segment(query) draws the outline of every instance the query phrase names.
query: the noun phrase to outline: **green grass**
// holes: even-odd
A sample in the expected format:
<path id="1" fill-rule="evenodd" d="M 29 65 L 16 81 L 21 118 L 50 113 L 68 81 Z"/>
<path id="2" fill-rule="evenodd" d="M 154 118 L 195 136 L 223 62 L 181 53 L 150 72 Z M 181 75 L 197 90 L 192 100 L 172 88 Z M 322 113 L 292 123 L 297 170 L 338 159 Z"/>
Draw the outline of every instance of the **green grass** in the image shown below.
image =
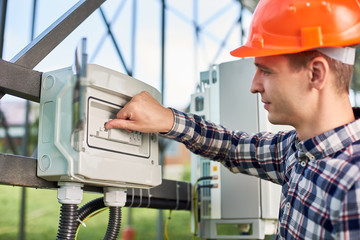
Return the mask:
<path id="1" fill-rule="evenodd" d="M 57 193 L 55 190 L 33 189 L 28 188 L 26 191 L 27 196 L 26 207 L 26 240 L 56 239 L 60 210 L 60 205 L 57 201 Z M 19 230 L 21 187 L 4 186 L 0 185 L 0 240 L 17 239 Z M 156 239 L 157 233 L 157 226 L 158 210 L 154 209 L 136 208 L 132 208 L 132 223 L 136 233 L 136 240 L 146 239 L 147 240 Z M 168 226 L 168 234 L 170 239 L 191 239 L 190 226 L 190 212 L 186 211 L 173 211 L 171 219 Z M 90 219 L 86 223 L 87 227 L 81 227 L 78 233 L 78 239 L 103 239 L 106 231 L 108 218 L 108 211 L 106 211 Z M 128 225 L 128 212 L 129 208 L 122 208 L 122 215 L 121 230 Z M 95 194 L 85 193 L 82 205 L 91 200 L 102 196 L 99 194 Z M 164 209 L 163 214 L 164 223 L 166 221 L 169 211 Z"/>

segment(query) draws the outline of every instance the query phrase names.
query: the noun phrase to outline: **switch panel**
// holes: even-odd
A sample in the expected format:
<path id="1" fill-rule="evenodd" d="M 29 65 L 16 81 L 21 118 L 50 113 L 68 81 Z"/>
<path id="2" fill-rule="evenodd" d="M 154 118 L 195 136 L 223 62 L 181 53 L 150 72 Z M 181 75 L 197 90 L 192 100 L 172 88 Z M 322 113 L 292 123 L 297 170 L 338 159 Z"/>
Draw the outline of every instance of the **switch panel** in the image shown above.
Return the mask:
<path id="1" fill-rule="evenodd" d="M 134 96 L 143 91 L 149 92 L 156 100 L 160 100 L 161 96 L 158 90 L 136 79 L 112 70 L 97 65 L 89 64 L 84 78 L 74 74 L 71 68 L 66 68 L 44 73 L 42 77 L 40 104 L 39 136 L 38 145 L 38 167 L 37 172 L 38 176 L 50 181 L 74 181 L 99 186 L 128 187 L 149 188 L 161 184 L 162 177 L 158 154 L 158 135 L 120 129 L 114 129 L 106 130 L 104 126 L 110 119 L 114 119 L 121 108 L 125 106 Z"/>
<path id="2" fill-rule="evenodd" d="M 88 126 L 87 143 L 89 147 L 126 154 L 147 158 L 150 156 L 150 142 L 149 134 L 145 134 L 135 131 L 131 132 L 121 129 L 112 129 L 108 130 L 104 128 L 104 124 L 111 119 L 116 117 L 117 112 L 123 107 L 121 106 L 110 103 L 97 99 L 91 97 L 88 104 L 89 108 L 87 117 L 88 121 Z"/>

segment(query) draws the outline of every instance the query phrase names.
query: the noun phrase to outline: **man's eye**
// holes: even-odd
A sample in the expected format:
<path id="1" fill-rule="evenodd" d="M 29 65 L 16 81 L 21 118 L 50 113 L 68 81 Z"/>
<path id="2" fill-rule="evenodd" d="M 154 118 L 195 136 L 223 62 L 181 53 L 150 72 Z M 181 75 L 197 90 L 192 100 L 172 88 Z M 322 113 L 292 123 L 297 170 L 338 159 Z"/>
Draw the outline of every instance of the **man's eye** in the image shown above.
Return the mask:
<path id="1" fill-rule="evenodd" d="M 263 73 L 261 74 L 268 75 L 271 73 L 269 71 L 262 69 L 259 70 Z"/>

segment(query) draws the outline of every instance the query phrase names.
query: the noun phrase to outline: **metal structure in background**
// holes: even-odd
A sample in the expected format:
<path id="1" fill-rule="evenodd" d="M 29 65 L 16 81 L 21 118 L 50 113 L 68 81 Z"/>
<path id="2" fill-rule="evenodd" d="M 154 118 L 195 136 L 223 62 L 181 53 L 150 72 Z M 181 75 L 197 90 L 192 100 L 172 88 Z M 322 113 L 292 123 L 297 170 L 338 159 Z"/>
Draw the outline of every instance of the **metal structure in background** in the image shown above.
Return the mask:
<path id="1" fill-rule="evenodd" d="M 37 1 L 33 0 L 31 42 L 13 58 L 9 61 L 0 60 L 0 98 L 5 94 L 11 94 L 30 101 L 40 102 L 40 83 L 42 72 L 31 70 L 60 43 L 82 22 L 99 7 L 102 18 L 107 29 L 107 34 L 100 43 L 99 48 L 107 36 L 110 36 L 120 60 L 127 74 L 132 76 L 134 71 L 137 1 L 133 0 L 132 40 L 131 61 L 131 68 L 127 66 L 111 28 L 111 22 L 106 17 L 100 6 L 106 0 L 80 0 L 34 40 L 34 35 Z M 191 200 L 191 183 L 173 181 L 164 179 L 163 184 L 148 191 L 128 189 L 128 200 L 126 206 L 141 207 L 148 207 L 160 209 L 180 209 L 190 210 Z M 26 156 L 27 137 L 25 136 L 22 148 L 22 156 L 0 153 L 0 184 L 27 187 L 57 189 L 56 182 L 48 182 L 36 176 L 36 159 Z M 160 0 L 162 9 L 161 28 L 161 88 L 164 98 L 165 81 L 164 77 L 165 72 L 166 13 L 170 11 L 182 18 L 182 14 L 174 9 L 168 7 L 165 0 Z M 239 3 L 240 9 L 239 17 L 233 24 L 224 38 L 219 45 L 219 49 L 209 66 L 215 61 L 226 43 L 227 39 L 236 26 L 240 24 L 241 34 L 241 42 L 244 34 L 242 27 L 242 6 L 253 12 L 258 0 L 235 0 Z M 197 1 L 194 1 L 193 19 L 183 19 L 193 24 L 196 37 L 195 46 L 199 45 L 199 36 L 207 24 L 211 22 L 226 11 L 226 9 L 221 10 L 200 26 L 197 19 L 198 12 Z M 2 55 L 6 18 L 7 0 L 0 0 L 0 50 Z M 25 197 L 25 191 L 23 197 L 20 232 L 20 239 L 24 239 Z M 102 192 L 101 188 L 85 186 L 85 191 L 96 192 Z M 120 1 L 118 10 L 120 11 L 125 1 Z"/>

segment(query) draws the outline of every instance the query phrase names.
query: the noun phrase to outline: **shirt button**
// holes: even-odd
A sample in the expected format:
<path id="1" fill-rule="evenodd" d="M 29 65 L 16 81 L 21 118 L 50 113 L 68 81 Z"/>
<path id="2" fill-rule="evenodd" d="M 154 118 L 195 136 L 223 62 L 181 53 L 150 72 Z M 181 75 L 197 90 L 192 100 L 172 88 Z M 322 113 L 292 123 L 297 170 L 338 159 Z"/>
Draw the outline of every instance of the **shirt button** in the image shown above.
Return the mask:
<path id="1" fill-rule="evenodd" d="M 306 161 L 301 161 L 300 164 L 303 168 L 304 167 L 306 166 Z"/>
<path id="2" fill-rule="evenodd" d="M 287 202 L 285 206 L 286 208 L 290 208 L 291 207 L 291 203 L 289 202 Z"/>

